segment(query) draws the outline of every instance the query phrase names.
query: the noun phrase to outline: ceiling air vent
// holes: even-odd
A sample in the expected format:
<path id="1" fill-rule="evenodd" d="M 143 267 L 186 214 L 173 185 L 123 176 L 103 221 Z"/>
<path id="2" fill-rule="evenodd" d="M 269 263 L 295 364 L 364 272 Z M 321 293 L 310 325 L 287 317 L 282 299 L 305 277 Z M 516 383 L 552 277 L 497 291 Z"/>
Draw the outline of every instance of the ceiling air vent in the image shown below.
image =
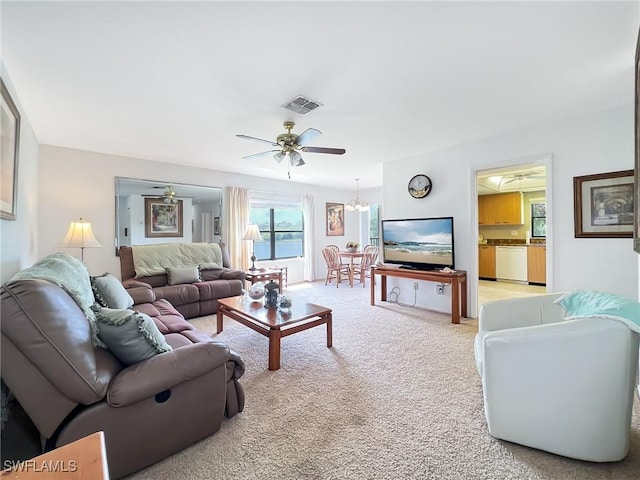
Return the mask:
<path id="1" fill-rule="evenodd" d="M 323 105 L 320 103 L 305 97 L 301 95 L 299 95 L 292 100 L 281 106 L 300 115 L 304 115 Z"/>

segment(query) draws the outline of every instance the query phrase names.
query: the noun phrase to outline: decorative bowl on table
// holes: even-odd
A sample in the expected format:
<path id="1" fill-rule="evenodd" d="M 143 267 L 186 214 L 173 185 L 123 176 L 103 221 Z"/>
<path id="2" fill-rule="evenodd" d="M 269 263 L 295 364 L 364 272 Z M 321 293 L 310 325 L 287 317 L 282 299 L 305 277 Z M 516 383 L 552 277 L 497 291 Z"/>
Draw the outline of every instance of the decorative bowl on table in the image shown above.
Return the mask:
<path id="1" fill-rule="evenodd" d="M 264 282 L 257 282 L 251 286 L 248 292 L 249 297 L 253 300 L 260 300 L 265 294 L 265 289 Z"/>
<path id="2" fill-rule="evenodd" d="M 292 305 L 292 298 L 285 295 L 280 295 L 278 299 L 278 305 L 281 310 L 288 310 L 290 309 Z"/>

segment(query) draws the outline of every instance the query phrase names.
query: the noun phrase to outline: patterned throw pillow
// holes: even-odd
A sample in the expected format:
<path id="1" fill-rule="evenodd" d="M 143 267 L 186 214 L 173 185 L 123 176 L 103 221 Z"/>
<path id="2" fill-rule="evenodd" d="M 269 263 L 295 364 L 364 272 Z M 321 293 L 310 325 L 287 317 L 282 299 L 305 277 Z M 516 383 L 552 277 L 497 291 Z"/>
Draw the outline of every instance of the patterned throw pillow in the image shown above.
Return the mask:
<path id="1" fill-rule="evenodd" d="M 100 306 L 115 309 L 127 309 L 133 306 L 134 301 L 122 284 L 119 279 L 108 273 L 99 276 L 91 277 L 91 285 L 94 295 L 96 301 Z"/>
<path id="2" fill-rule="evenodd" d="M 130 310 L 103 308 L 94 307 L 98 328 L 98 335 L 112 353 L 124 364 L 131 365 L 142 361 L 161 353 L 173 350 L 158 329 L 152 318 L 145 314 Z"/>

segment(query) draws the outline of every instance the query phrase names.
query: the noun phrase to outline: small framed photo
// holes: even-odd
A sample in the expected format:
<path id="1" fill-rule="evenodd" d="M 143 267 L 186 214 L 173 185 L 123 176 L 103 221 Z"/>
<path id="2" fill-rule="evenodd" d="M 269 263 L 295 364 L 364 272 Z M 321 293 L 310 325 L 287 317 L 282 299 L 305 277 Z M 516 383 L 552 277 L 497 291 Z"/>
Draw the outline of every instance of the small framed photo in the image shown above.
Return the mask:
<path id="1" fill-rule="evenodd" d="M 183 200 L 178 200 L 176 204 L 165 204 L 163 198 L 145 198 L 145 237 L 149 238 L 166 237 L 183 237 Z"/>
<path id="2" fill-rule="evenodd" d="M 220 217 L 214 217 L 213 224 L 213 231 L 214 235 L 220 235 L 221 231 L 221 228 Z"/>
<path id="3" fill-rule="evenodd" d="M 344 236 L 344 204 L 340 203 L 326 203 L 326 232 L 327 236 Z"/>
<path id="4" fill-rule="evenodd" d="M 20 115 L 5 85 L 4 81 L 0 80 L 0 87 L 2 100 L 0 113 L 2 129 L 0 155 L 0 218 L 8 220 L 17 220 L 17 201 L 19 142 L 20 130 Z"/>
<path id="5" fill-rule="evenodd" d="M 574 177 L 574 225 L 576 238 L 607 238 L 624 237 L 629 238 L 633 237 L 634 221 L 634 169 L 607 173 Z"/>

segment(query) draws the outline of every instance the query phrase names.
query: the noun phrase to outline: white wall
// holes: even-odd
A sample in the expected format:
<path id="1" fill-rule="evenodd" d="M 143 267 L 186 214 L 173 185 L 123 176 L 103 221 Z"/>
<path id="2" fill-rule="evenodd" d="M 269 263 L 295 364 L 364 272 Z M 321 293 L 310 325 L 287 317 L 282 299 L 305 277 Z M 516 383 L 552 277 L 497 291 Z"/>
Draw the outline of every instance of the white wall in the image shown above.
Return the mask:
<path id="1" fill-rule="evenodd" d="M 38 221 L 37 203 L 38 199 L 38 192 L 36 187 L 38 175 L 38 152 L 39 146 L 27 115 L 16 94 L 9 75 L 1 61 L 0 64 L 3 80 L 21 116 L 19 147 L 17 200 L 16 221 L 0 219 L 1 255 L 1 262 L 0 275 L 2 283 L 9 280 L 16 272 L 34 263 L 38 258 L 38 242 L 36 225 Z"/>
<path id="2" fill-rule="evenodd" d="M 638 298 L 638 256 L 633 252 L 632 239 L 622 238 L 604 239 L 574 238 L 573 177 L 583 175 L 630 169 L 634 167 L 634 112 L 632 104 L 586 116 L 540 127 L 523 130 L 387 163 L 383 165 L 384 185 L 383 190 L 384 218 L 397 218 L 454 215 L 455 221 L 456 267 L 467 271 L 470 281 L 470 313 L 475 317 L 477 301 L 477 201 L 475 197 L 475 171 L 507 162 L 520 163 L 522 158 L 552 156 L 552 171 L 548 172 L 553 200 L 550 214 L 552 233 L 547 249 L 552 251 L 552 277 L 550 282 L 555 292 L 579 288 L 602 290 Z M 420 172 L 428 174 L 434 185 L 432 193 L 426 198 L 419 200 L 412 199 L 406 192 L 407 181 L 415 174 Z M 420 298 L 420 305 L 449 311 L 449 299 L 436 298 L 429 287 L 429 297 Z M 404 292 L 409 292 L 411 285 L 400 284 Z"/>
<path id="3" fill-rule="evenodd" d="M 277 192 L 315 195 L 315 257 L 316 278 L 325 278 L 326 267 L 320 251 L 325 244 L 332 243 L 343 245 L 349 239 L 358 238 L 358 221 L 356 213 L 346 212 L 344 237 L 327 237 L 325 229 L 325 202 L 345 203 L 353 197 L 354 192 L 317 187 L 285 180 L 281 181 L 182 166 L 45 145 L 40 145 L 38 198 L 39 211 L 38 234 L 39 242 L 38 259 L 55 251 L 65 251 L 79 257 L 77 249 L 62 249 L 58 246 L 71 220 L 82 217 L 91 221 L 96 238 L 103 244 L 104 248 L 87 249 L 84 256 L 86 265 L 94 275 L 107 271 L 119 275 L 120 271 L 119 260 L 115 255 L 114 241 L 115 235 L 115 176 L 155 180 L 166 183 L 182 183 L 216 187 L 237 186 Z M 289 283 L 303 280 L 302 263 L 299 259 L 274 262 L 289 267 Z M 369 201 L 380 202 L 379 198 L 365 198 Z M 257 262 L 258 266 L 265 265 L 269 262 Z"/>

